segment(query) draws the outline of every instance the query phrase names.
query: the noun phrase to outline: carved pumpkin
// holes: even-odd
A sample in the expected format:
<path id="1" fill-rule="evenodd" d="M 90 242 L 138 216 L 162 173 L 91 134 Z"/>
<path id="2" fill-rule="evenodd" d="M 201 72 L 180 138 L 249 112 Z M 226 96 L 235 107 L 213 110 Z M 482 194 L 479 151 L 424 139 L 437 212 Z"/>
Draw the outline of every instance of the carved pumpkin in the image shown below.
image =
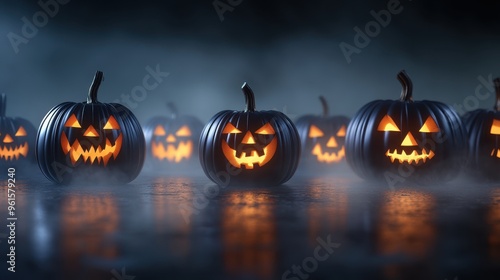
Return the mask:
<path id="1" fill-rule="evenodd" d="M 493 110 L 478 109 L 468 113 L 463 116 L 463 120 L 469 136 L 469 144 L 470 154 L 467 171 L 477 179 L 490 180 L 496 180 L 500 179 L 500 172 L 498 172 L 500 165 L 500 82 L 500 78 L 496 78 L 494 82 L 496 90 L 496 101 Z"/>
<path id="2" fill-rule="evenodd" d="M 194 161 L 198 159 L 198 144 L 203 124 L 199 119 L 193 116 L 179 115 L 177 109 L 173 103 L 168 103 L 167 106 L 171 112 L 170 117 L 158 116 L 150 119 L 144 127 L 144 134 L 146 139 L 147 159 L 151 166 L 166 169 L 177 166 L 193 166 Z"/>
<path id="3" fill-rule="evenodd" d="M 36 133 L 36 129 L 28 120 L 21 118 L 12 118 L 6 116 L 6 95 L 1 93 L 0 102 L 0 166 L 16 167 L 26 163 L 30 163 L 34 162 L 34 146 Z"/>
<path id="4" fill-rule="evenodd" d="M 102 103 L 97 101 L 97 92 L 103 77 L 102 72 L 98 71 L 89 92 L 87 101 L 82 103 L 66 102 L 58 105 L 51 109 L 43 119 L 38 131 L 36 147 L 37 160 L 43 174 L 49 179 L 58 183 L 70 183 L 73 177 L 83 178 L 86 182 L 90 181 L 101 182 L 104 178 L 116 182 L 125 183 L 134 179 L 140 172 L 144 161 L 145 153 L 145 141 L 140 124 L 133 114 L 123 105 L 115 103 Z"/>
<path id="5" fill-rule="evenodd" d="M 459 174 L 467 157 L 467 145 L 466 132 L 459 117 L 450 106 L 434 101 L 412 101 L 412 82 L 403 70 L 397 76 L 403 87 L 400 100 L 378 100 L 370 102 L 360 109 L 353 118 L 347 130 L 346 141 L 346 157 L 347 161 L 354 171 L 362 178 L 377 178 L 384 179 L 393 186 L 395 182 L 413 181 L 420 183 L 451 180 Z"/>
<path id="6" fill-rule="evenodd" d="M 279 185 L 289 180 L 296 170 L 300 154 L 300 140 L 296 128 L 287 116 L 277 111 L 256 111 L 254 95 L 249 86 L 245 83 L 242 88 L 246 101 L 246 107 L 244 111 L 222 111 L 215 115 L 205 126 L 201 134 L 199 151 L 201 165 L 205 173 L 211 180 L 220 185 L 254 185 L 258 184 L 271 185 Z"/>
<path id="7" fill-rule="evenodd" d="M 328 106 L 324 97 L 319 97 L 323 107 L 323 112 L 322 116 L 306 115 L 299 118 L 296 122 L 296 126 L 300 136 L 301 140 L 302 153 L 301 166 L 306 166 L 316 168 L 324 166 L 331 166 L 343 162 L 345 158 L 345 149 L 344 145 L 346 132 L 349 120 L 346 116 L 328 116 Z"/>

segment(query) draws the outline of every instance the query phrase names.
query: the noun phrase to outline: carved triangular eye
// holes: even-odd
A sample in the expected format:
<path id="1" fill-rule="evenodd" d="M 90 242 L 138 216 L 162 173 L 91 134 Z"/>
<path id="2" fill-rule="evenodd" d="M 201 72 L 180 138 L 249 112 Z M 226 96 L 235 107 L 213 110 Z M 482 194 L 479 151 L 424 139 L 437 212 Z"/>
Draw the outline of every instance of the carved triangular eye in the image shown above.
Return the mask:
<path id="1" fill-rule="evenodd" d="M 154 131 L 154 135 L 157 136 L 165 136 L 166 134 L 166 132 L 164 128 L 162 127 L 164 126 L 159 125 L 157 126 L 156 127 Z"/>
<path id="2" fill-rule="evenodd" d="M 324 135 L 323 131 L 316 126 L 315 125 L 311 125 L 308 136 L 309 138 L 313 138 L 322 137 Z"/>
<path id="3" fill-rule="evenodd" d="M 275 132 L 270 123 L 266 123 L 266 124 L 254 132 L 257 134 L 268 135 L 275 134 Z"/>
<path id="4" fill-rule="evenodd" d="M 120 129 L 120 127 L 118 123 L 114 117 L 112 116 L 110 116 L 108 120 L 104 126 L 103 129 Z"/>
<path id="5" fill-rule="evenodd" d="M 191 136 L 191 131 L 187 125 L 182 126 L 176 133 L 176 136 L 181 137 L 187 137 Z"/>
<path id="6" fill-rule="evenodd" d="M 336 135 L 336 136 L 341 137 L 345 137 L 346 133 L 346 127 L 344 124 L 339 130 Z"/>
<path id="7" fill-rule="evenodd" d="M 378 127 L 378 131 L 393 131 L 400 132 L 400 130 L 393 120 L 389 115 L 385 115 L 381 121 L 380 122 Z"/>
<path id="8" fill-rule="evenodd" d="M 430 133 L 439 132 L 439 128 L 434 120 L 430 115 L 420 129 L 419 132 Z"/>
<path id="9" fill-rule="evenodd" d="M 490 133 L 493 134 L 500 134 L 500 120 L 494 119 L 491 127 Z"/>
<path id="10" fill-rule="evenodd" d="M 16 133 L 15 132 L 15 136 L 19 137 L 22 136 L 27 136 L 27 133 L 23 126 L 20 126 Z"/>
<path id="11" fill-rule="evenodd" d="M 230 123 L 228 123 L 225 127 L 222 133 L 224 134 L 235 133 L 233 134 L 240 133 L 241 133 L 241 131 L 235 127 L 235 126 Z"/>
<path id="12" fill-rule="evenodd" d="M 81 128 L 81 126 L 76 117 L 75 114 L 72 114 L 68 119 L 65 124 L 64 126 L 66 127 Z"/>

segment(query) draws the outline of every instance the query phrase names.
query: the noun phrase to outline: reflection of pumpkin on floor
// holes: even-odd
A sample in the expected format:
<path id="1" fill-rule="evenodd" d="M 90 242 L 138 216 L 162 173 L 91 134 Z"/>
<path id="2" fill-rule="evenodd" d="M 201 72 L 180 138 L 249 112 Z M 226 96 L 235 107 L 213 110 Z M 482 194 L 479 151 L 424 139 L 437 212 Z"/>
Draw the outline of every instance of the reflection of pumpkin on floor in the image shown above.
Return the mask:
<path id="1" fill-rule="evenodd" d="M 67 273 L 74 276 L 73 272 L 84 270 L 84 260 L 112 260 L 118 256 L 118 251 L 117 246 L 113 242 L 112 236 L 118 229 L 120 219 L 118 209 L 115 201 L 109 196 L 79 195 L 72 195 L 65 198 L 62 203 L 61 213 L 61 234 L 62 262 L 63 270 Z"/>
<path id="2" fill-rule="evenodd" d="M 382 204 L 378 217 L 376 236 L 376 247 L 379 254 L 388 256 L 401 255 L 414 259 L 422 260 L 429 256 L 431 248 L 434 246 L 437 230 L 434 221 L 436 201 L 434 197 L 423 192 L 410 190 L 400 190 L 398 191 L 388 191 L 384 193 Z M 390 276 L 398 275 L 404 271 L 399 264 L 385 266 L 386 273 Z"/>
<path id="3" fill-rule="evenodd" d="M 488 241 L 490 254 L 491 258 L 495 260 L 500 261 L 500 189 L 496 189 L 491 192 L 491 205 L 488 213 L 487 220 L 490 228 L 489 233 Z"/>
<path id="4" fill-rule="evenodd" d="M 273 212 L 273 201 L 267 194 L 257 194 L 253 192 L 231 192 L 225 200 L 221 218 L 222 224 L 222 232 L 223 254 L 224 264 L 227 272 L 231 275 L 256 275 L 261 279 L 269 279 L 273 277 L 276 272 L 277 260 L 276 236 L 277 236 L 276 222 Z"/>

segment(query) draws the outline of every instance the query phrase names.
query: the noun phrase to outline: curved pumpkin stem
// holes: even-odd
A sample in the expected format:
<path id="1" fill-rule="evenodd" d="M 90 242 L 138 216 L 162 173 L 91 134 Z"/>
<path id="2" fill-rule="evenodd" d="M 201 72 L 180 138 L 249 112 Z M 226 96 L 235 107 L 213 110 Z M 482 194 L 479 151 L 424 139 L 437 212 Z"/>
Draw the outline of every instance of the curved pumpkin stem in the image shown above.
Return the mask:
<path id="1" fill-rule="evenodd" d="M 494 108 L 496 111 L 500 111 L 500 77 L 498 78 L 496 78 L 493 80 L 496 92 L 496 103 Z"/>
<path id="2" fill-rule="evenodd" d="M 89 91 L 87 99 L 87 103 L 96 103 L 98 102 L 97 97 L 98 90 L 103 79 L 103 72 L 99 71 L 97 71 L 95 75 L 94 79 L 90 88 Z"/>
<path id="3" fill-rule="evenodd" d="M 178 115 L 178 109 L 176 105 L 172 102 L 167 102 L 166 105 L 169 110 L 171 113 L 171 118 L 176 118 Z"/>
<path id="4" fill-rule="evenodd" d="M 246 106 L 244 111 L 247 112 L 254 112 L 255 110 L 255 99 L 254 94 L 252 90 L 248 85 L 246 82 L 242 85 L 242 90 L 245 96 L 245 100 Z"/>
<path id="5" fill-rule="evenodd" d="M 0 99 L 0 117 L 5 117 L 6 115 L 6 94 L 4 93 L 2 93 Z"/>
<path id="6" fill-rule="evenodd" d="M 406 70 L 403 70 L 398 73 L 397 78 L 400 82 L 403 88 L 401 93 L 400 100 L 402 101 L 409 102 L 413 102 L 412 95 L 413 87 L 411 79 L 409 77 L 405 71 Z"/>
<path id="7" fill-rule="evenodd" d="M 329 114 L 329 109 L 326 99 L 325 100 L 324 96 L 319 96 L 320 101 L 322 105 L 322 110 L 323 108 L 322 115 L 323 117 L 327 117 Z"/>

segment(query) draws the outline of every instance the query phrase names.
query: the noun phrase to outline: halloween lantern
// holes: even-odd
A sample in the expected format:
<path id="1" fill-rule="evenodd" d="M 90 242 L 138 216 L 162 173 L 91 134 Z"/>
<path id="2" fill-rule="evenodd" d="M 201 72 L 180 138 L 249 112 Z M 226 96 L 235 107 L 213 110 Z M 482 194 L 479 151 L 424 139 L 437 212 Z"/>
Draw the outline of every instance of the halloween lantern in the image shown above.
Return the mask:
<path id="1" fill-rule="evenodd" d="M 478 179 L 491 180 L 500 180 L 500 174 L 499 170 L 500 166 L 500 78 L 495 78 L 494 83 L 496 90 L 496 96 L 495 105 L 492 110 L 479 109 L 469 112 L 462 117 L 469 136 L 469 147 L 470 151 L 467 171 Z"/>
<path id="2" fill-rule="evenodd" d="M 198 145 L 199 139 L 203 125 L 199 119 L 193 116 L 183 115 L 179 115 L 177 109 L 173 103 L 167 103 L 167 107 L 170 109 L 171 113 L 170 117 L 162 116 L 158 116 L 150 119 L 144 127 L 144 134 L 146 139 L 147 159 L 152 167 L 159 167 L 163 169 L 168 169 L 168 167 L 183 166 L 193 166 L 194 161 L 198 159 Z"/>
<path id="3" fill-rule="evenodd" d="M 27 120 L 22 118 L 12 118 L 6 116 L 6 95 L 1 93 L 0 100 L 0 165 L 2 166 L 15 167 L 34 162 L 34 147 L 36 131 L 35 127 Z"/>
<path id="4" fill-rule="evenodd" d="M 69 102 L 62 103 L 51 109 L 43 119 L 38 131 L 36 146 L 36 154 L 39 166 L 43 174 L 49 179 L 57 183 L 70 183 L 73 178 L 77 177 L 86 181 L 101 182 L 106 179 L 114 182 L 125 183 L 134 179 L 140 172 L 144 161 L 145 153 L 145 141 L 141 126 L 131 111 L 122 105 L 115 103 L 102 103 L 97 100 L 97 92 L 103 78 L 103 72 L 97 71 L 88 95 L 87 101 L 79 103 Z"/>
<path id="5" fill-rule="evenodd" d="M 300 154 L 300 140 L 295 126 L 287 116 L 277 111 L 256 111 L 254 95 L 249 86 L 245 83 L 242 88 L 246 101 L 246 107 L 244 111 L 232 111 L 228 110 L 217 113 L 205 126 L 202 132 L 200 140 L 199 154 L 201 165 L 205 173 L 211 180 L 220 185 L 279 185 L 290 179 L 296 170 Z"/>
<path id="6" fill-rule="evenodd" d="M 301 165 L 316 168 L 323 166 L 331 166 L 343 162 L 345 158 L 345 151 L 344 142 L 349 119 L 344 116 L 329 116 L 327 103 L 324 96 L 319 97 L 323 107 L 323 112 L 322 116 L 306 115 L 299 118 L 295 123 L 301 139 L 302 154 Z"/>
<path id="7" fill-rule="evenodd" d="M 459 174 L 467 156 L 467 145 L 466 132 L 459 117 L 450 106 L 434 101 L 413 101 L 411 81 L 405 71 L 401 71 L 397 76 L 403 87 L 400 100 L 378 100 L 370 102 L 360 109 L 353 118 L 347 130 L 346 141 L 346 159 L 351 168 L 362 178 L 377 178 L 384 179 L 392 185 L 396 183 L 405 181 L 423 183 L 451 180 Z"/>

